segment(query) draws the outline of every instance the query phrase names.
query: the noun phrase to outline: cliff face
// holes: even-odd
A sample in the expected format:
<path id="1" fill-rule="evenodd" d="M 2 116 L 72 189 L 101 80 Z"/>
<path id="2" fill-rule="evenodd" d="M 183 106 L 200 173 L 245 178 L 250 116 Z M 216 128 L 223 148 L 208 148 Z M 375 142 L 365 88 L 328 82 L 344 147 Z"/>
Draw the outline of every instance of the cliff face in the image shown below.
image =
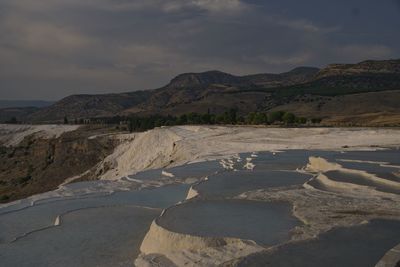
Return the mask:
<path id="1" fill-rule="evenodd" d="M 91 135 L 96 134 L 96 129 L 89 131 L 86 129 L 78 129 L 78 130 L 62 134 L 60 137 L 49 138 L 45 139 L 34 135 L 30 135 L 17 145 L 12 147 L 8 147 L 0 146 L 0 202 L 6 202 L 55 189 L 68 178 L 83 174 L 80 180 L 88 180 L 96 178 L 94 167 L 103 159 L 112 152 L 115 144 L 109 138 L 87 138 Z M 101 132 L 98 128 L 97 132 Z"/>

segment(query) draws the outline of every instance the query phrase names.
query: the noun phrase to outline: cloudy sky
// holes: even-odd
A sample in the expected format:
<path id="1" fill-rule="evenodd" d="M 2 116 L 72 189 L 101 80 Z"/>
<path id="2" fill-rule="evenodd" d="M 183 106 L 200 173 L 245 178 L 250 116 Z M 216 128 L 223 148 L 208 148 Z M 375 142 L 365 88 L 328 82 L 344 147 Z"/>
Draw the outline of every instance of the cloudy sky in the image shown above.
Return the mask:
<path id="1" fill-rule="evenodd" d="M 0 0 L 0 99 L 33 99 L 56 100 L 71 94 L 119 92 L 156 88 L 165 84 L 175 75 L 185 72 L 198 72 L 215 69 L 237 74 L 286 71 L 297 66 L 324 66 L 330 63 L 348 63 L 371 59 L 400 58 L 400 0 L 267 0 L 263 1 L 251 0 Z"/>

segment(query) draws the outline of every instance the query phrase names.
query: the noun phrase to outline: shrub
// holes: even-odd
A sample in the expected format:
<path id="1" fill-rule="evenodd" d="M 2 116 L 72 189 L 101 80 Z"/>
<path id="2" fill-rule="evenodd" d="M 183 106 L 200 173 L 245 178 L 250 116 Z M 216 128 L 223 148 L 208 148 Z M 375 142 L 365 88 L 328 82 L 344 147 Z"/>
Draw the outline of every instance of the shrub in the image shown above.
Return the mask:
<path id="1" fill-rule="evenodd" d="M 282 120 L 287 124 L 292 124 L 294 123 L 296 118 L 294 114 L 292 113 L 287 112 L 282 116 Z"/>
<path id="2" fill-rule="evenodd" d="M 0 198 L 0 202 L 3 202 L 8 200 L 11 198 L 7 195 L 1 195 Z"/>
<path id="3" fill-rule="evenodd" d="M 286 112 L 280 111 L 276 111 L 269 113 L 267 117 L 268 124 L 269 123 L 271 124 L 277 122 L 281 122 L 282 120 L 282 118 L 285 113 Z"/>
<path id="4" fill-rule="evenodd" d="M 313 124 L 317 124 L 321 122 L 323 120 L 319 118 L 312 118 L 311 121 Z"/>
<path id="5" fill-rule="evenodd" d="M 306 124 L 307 122 L 307 118 L 303 117 L 297 117 L 296 119 L 296 123 L 302 124 Z"/>

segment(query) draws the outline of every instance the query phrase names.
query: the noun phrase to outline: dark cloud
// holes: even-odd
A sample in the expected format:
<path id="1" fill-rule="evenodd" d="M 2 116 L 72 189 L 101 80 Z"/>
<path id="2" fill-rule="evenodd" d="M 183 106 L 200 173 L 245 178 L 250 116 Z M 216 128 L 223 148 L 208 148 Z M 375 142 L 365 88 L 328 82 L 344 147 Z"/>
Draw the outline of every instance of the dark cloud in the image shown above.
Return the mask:
<path id="1" fill-rule="evenodd" d="M 393 0 L 398 7 L 400 8 L 400 0 Z"/>
<path id="2" fill-rule="evenodd" d="M 355 16 L 356 16 L 360 15 L 361 11 L 360 8 L 356 7 L 353 7 L 351 10 L 352 15 Z"/>
<path id="3" fill-rule="evenodd" d="M 381 4 L 376 1 L 335 1 L 323 1 L 311 0 L 306 3 L 292 0 L 270 1 L 208 0 L 142 0 L 40 0 L 0 0 L 0 34 L 6 38 L 0 38 L 0 98 L 15 99 L 57 99 L 70 94 L 116 92 L 154 88 L 165 84 L 172 76 L 184 72 L 217 69 L 238 74 L 284 71 L 299 65 L 321 66 L 333 62 L 352 62 L 370 58 L 398 57 L 400 38 L 397 33 L 399 20 L 398 13 L 393 11 L 394 2 Z M 363 13 L 356 11 L 362 6 Z"/>

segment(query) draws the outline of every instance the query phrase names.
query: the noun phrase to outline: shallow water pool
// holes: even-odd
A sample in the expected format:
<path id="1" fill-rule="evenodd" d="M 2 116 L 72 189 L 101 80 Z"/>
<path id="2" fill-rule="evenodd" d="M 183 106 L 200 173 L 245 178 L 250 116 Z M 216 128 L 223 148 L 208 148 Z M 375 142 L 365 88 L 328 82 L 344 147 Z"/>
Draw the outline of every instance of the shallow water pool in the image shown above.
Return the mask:
<path id="1" fill-rule="evenodd" d="M 279 202 L 272 203 L 241 200 L 196 200 L 170 208 L 158 219 L 158 223 L 170 231 L 198 236 L 215 237 L 231 237 L 256 241 L 258 244 L 267 246 L 276 244 L 288 240 L 290 236 L 289 231 L 300 223 L 298 220 L 291 215 L 291 205 Z"/>
<path id="2" fill-rule="evenodd" d="M 301 185 L 311 178 L 311 175 L 290 171 L 262 171 L 256 170 L 254 171 L 248 171 L 226 172 L 210 176 L 208 180 L 203 182 L 198 185 L 194 186 L 194 189 L 199 192 L 200 196 L 203 196 L 207 198 L 215 198 L 234 197 L 244 192 L 253 190 L 296 185 Z"/>

